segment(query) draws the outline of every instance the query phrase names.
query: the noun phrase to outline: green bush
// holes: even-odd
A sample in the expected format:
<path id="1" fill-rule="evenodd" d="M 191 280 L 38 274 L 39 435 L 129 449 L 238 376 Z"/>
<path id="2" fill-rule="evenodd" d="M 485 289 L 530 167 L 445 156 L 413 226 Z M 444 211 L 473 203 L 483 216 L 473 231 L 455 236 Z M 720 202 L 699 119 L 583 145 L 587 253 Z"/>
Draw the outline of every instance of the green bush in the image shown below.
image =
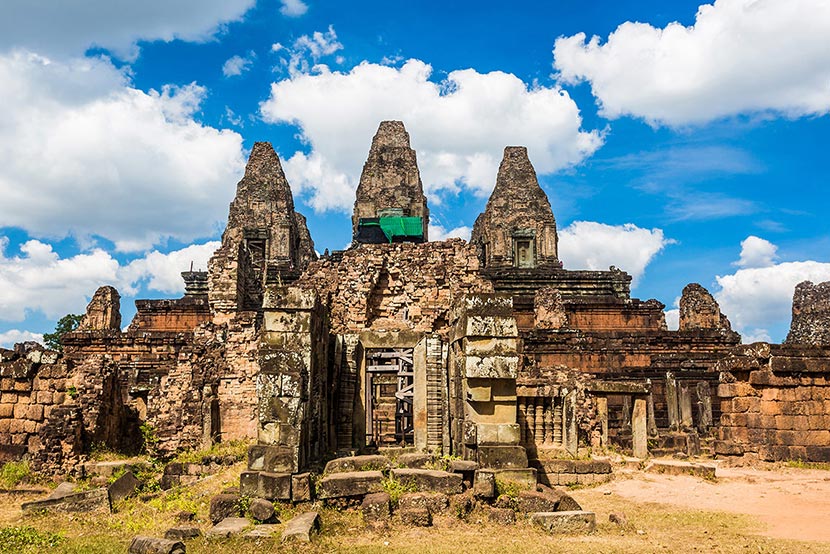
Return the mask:
<path id="1" fill-rule="evenodd" d="M 27 461 L 23 460 L 18 462 L 8 462 L 0 468 L 0 484 L 5 488 L 14 488 L 30 476 L 31 472 Z"/>
<path id="2" fill-rule="evenodd" d="M 392 477 L 382 479 L 382 486 L 384 490 L 390 497 L 393 504 L 397 504 L 400 497 L 404 494 L 412 492 L 417 492 L 417 487 L 415 483 L 411 481 L 401 481 Z"/>

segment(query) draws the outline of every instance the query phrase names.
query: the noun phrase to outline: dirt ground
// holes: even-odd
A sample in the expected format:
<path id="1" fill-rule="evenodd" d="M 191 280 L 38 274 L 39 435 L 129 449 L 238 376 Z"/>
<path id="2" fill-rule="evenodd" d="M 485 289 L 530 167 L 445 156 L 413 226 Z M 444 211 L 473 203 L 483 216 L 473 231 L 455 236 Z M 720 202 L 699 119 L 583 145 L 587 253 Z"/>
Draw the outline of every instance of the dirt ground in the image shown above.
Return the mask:
<path id="1" fill-rule="evenodd" d="M 639 503 L 652 502 L 699 510 L 745 514 L 757 518 L 763 525 L 762 535 L 777 538 L 826 542 L 830 545 L 830 471 L 780 467 L 770 470 L 736 467 L 718 467 L 715 481 L 707 481 L 699 478 L 637 472 L 620 474 L 617 479 L 596 489 L 596 493 L 610 493 Z"/>
<path id="2" fill-rule="evenodd" d="M 210 541 L 203 538 L 188 542 L 189 554 L 213 554 L 282 551 L 310 554 L 340 552 L 374 554 L 402 553 L 407 554 L 478 554 L 510 551 L 525 554 L 577 553 L 586 554 L 678 552 L 830 554 L 830 471 L 777 466 L 764 469 L 719 467 L 714 481 L 690 476 L 672 476 L 616 468 L 613 482 L 569 491 L 585 510 L 597 512 L 597 531 L 590 535 L 552 536 L 524 521 L 505 527 L 488 521 L 486 509 L 474 513 L 463 523 L 450 514 L 438 517 L 431 528 L 411 528 L 396 524 L 382 531 L 366 529 L 358 512 L 339 512 L 322 507 L 323 533 L 311 545 L 281 546 L 278 537 L 253 544 L 245 539 Z M 132 498 L 112 515 L 49 515 L 21 518 L 20 503 L 43 496 L 46 491 L 23 493 L 0 493 L 0 527 L 26 525 L 64 535 L 66 540 L 49 551 L 58 553 L 108 554 L 125 551 L 131 537 L 140 534 L 159 536 L 174 523 L 174 514 L 182 508 L 196 512 L 199 526 L 207 530 L 207 502 L 213 494 L 237 481 L 242 462 L 194 487 L 171 492 L 149 505 Z M 628 523 L 620 526 L 609 521 L 610 513 L 624 513 Z M 1 553 L 28 554 L 38 549 L 9 550 L 0 545 Z M 291 514 L 280 514 L 284 522 Z"/>

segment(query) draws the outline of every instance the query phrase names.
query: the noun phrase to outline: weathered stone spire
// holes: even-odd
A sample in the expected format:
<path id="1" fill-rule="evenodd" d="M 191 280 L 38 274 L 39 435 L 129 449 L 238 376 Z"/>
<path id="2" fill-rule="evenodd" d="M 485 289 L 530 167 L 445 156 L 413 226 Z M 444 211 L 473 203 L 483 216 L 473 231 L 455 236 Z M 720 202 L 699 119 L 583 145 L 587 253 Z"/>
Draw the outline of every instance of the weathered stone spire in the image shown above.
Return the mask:
<path id="1" fill-rule="evenodd" d="M 235 198 L 230 205 L 228 224 L 222 238 L 222 246 L 210 261 L 210 301 L 214 312 L 232 312 L 238 310 L 257 310 L 261 308 L 262 292 L 265 284 L 273 282 L 289 282 L 295 280 L 316 256 L 304 217 L 295 211 L 292 193 L 277 154 L 269 142 L 256 142 L 253 147 L 243 177 L 238 184 Z"/>
<path id="2" fill-rule="evenodd" d="M 88 306 L 85 314 L 78 327 L 78 331 L 121 331 L 120 299 L 120 295 L 114 287 L 110 286 L 102 286 L 95 293 Z"/>
<path id="3" fill-rule="evenodd" d="M 795 287 L 792 306 L 792 317 L 791 326 L 784 344 L 804 344 L 816 346 L 825 346 L 830 345 L 830 281 L 816 284 L 809 281 L 805 281 L 800 283 Z"/>
<path id="4" fill-rule="evenodd" d="M 679 305 L 679 331 L 704 330 L 731 330 L 731 325 L 727 317 L 721 312 L 717 302 L 707 289 L 696 283 L 689 283 L 683 290 Z"/>
<path id="5" fill-rule="evenodd" d="M 387 216 L 420 217 L 422 221 L 423 239 L 428 241 L 427 234 L 429 212 L 417 164 L 416 152 L 410 147 L 409 135 L 401 121 L 382 121 L 373 139 L 367 160 L 364 165 L 356 195 L 353 217 L 353 236 L 357 237 L 358 225 L 361 218 L 375 218 Z"/>
<path id="6" fill-rule="evenodd" d="M 472 231 L 471 242 L 479 247 L 485 267 L 519 267 L 558 266 L 558 241 L 554 216 L 547 196 L 541 188 L 525 147 L 509 146 L 504 149 L 504 156 L 499 168 L 495 187 L 488 201 L 485 211 L 477 218 Z"/>

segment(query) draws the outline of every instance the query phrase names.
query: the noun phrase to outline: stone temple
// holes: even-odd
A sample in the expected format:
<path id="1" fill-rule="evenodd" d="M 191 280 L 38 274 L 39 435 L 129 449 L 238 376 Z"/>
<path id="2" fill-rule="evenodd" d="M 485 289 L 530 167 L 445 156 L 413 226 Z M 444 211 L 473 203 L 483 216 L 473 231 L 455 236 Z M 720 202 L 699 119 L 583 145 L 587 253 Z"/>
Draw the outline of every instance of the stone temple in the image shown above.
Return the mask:
<path id="1" fill-rule="evenodd" d="M 127 452 L 141 449 L 150 429 L 159 455 L 241 438 L 254 439 L 249 467 L 297 475 L 340 455 L 397 449 L 455 456 L 520 479 L 551 480 L 545 460 L 576 455 L 578 449 L 614 447 L 639 457 L 676 451 L 762 458 L 830 461 L 830 288 L 803 282 L 795 292 L 792 329 L 785 344 L 742 344 L 711 294 L 695 283 L 682 290 L 679 330 L 667 330 L 662 303 L 630 297 L 631 275 L 613 267 L 606 271 L 569 270 L 559 261 L 556 220 L 524 147 L 506 146 L 491 197 L 475 222 L 471 239 L 428 240 L 429 211 L 410 138 L 401 121 L 382 122 L 371 144 L 356 193 L 349 249 L 318 257 L 303 216 L 297 211 L 277 154 L 269 143 L 256 143 L 230 208 L 227 227 L 206 272 L 184 271 L 185 295 L 177 300 L 136 300 L 137 313 L 126 331 L 121 331 L 120 298 L 115 288 L 101 287 L 94 295 L 79 330 L 65 336 L 62 354 L 27 343 L 0 352 L 0 458 L 26 457 L 42 473 L 72 471 L 96 444 Z"/>

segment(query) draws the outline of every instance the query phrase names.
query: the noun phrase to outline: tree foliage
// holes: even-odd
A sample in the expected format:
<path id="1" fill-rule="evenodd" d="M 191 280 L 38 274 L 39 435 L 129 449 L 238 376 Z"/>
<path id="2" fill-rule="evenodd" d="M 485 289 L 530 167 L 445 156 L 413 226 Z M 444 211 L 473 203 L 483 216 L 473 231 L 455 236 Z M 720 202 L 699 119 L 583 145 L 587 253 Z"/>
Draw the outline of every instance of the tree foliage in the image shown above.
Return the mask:
<path id="1" fill-rule="evenodd" d="M 47 347 L 54 350 L 63 351 L 62 340 L 64 335 L 77 329 L 81 322 L 84 316 L 76 314 L 67 314 L 57 322 L 54 333 L 45 333 L 43 336 L 44 342 Z"/>

